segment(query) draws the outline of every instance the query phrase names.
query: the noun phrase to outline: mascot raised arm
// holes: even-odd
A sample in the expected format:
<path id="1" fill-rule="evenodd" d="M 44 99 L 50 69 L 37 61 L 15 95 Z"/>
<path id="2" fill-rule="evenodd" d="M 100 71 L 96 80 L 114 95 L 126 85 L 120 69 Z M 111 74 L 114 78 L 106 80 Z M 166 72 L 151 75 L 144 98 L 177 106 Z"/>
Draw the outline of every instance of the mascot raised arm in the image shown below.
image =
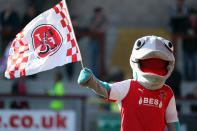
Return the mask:
<path id="1" fill-rule="evenodd" d="M 85 86 L 94 90 L 98 94 L 110 100 L 116 101 L 119 107 L 121 114 L 121 131 L 165 131 L 165 127 L 166 125 L 169 131 L 180 131 L 180 126 L 177 114 L 175 98 L 173 92 L 169 86 L 165 85 L 165 82 L 172 72 L 174 67 L 175 59 L 173 55 L 173 45 L 167 40 L 163 38 L 155 36 L 146 36 L 137 40 L 134 45 L 132 53 L 130 59 L 130 64 L 133 71 L 133 79 L 126 80 L 112 84 L 105 82 L 101 81 L 95 77 L 91 70 L 86 68 L 82 70 L 79 76 L 78 81 L 79 85 Z"/>

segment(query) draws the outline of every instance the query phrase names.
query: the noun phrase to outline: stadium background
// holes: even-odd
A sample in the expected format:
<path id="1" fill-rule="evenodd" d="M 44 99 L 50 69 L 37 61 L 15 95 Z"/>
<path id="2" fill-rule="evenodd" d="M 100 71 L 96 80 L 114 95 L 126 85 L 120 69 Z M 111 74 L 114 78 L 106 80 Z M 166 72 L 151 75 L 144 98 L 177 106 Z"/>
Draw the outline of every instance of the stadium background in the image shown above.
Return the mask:
<path id="1" fill-rule="evenodd" d="M 189 79 L 185 78 L 184 58 L 183 39 L 189 34 L 180 35 L 172 31 L 169 25 L 171 17 L 170 13 L 172 7 L 176 6 L 176 0 L 156 0 L 123 0 L 125 1 L 117 0 L 67 0 L 68 6 L 72 20 L 77 18 L 78 24 L 80 30 L 76 31 L 76 35 L 81 37 L 78 41 L 85 66 L 90 67 L 89 45 L 92 35 L 88 32 L 88 28 L 90 25 L 90 20 L 96 7 L 102 7 L 107 23 L 106 32 L 96 34 L 100 40 L 99 42 L 101 47 L 99 54 L 98 76 L 103 80 L 112 82 L 118 80 L 131 78 L 132 74 L 129 63 L 129 59 L 134 41 L 138 38 L 145 35 L 157 35 L 162 36 L 172 41 L 176 48 L 176 72 L 171 80 L 173 84 L 177 102 L 182 131 L 196 131 L 195 123 L 197 123 L 197 111 L 195 105 L 197 106 L 197 78 Z M 0 77 L 0 102 L 1 108 L 0 112 L 2 120 L 8 114 L 15 110 L 17 114 L 25 111 L 29 112 L 30 116 L 39 115 L 39 113 L 36 114 L 35 111 L 45 112 L 46 118 L 52 111 L 52 115 L 56 115 L 57 112 L 65 111 L 66 116 L 73 115 L 66 124 L 70 123 L 74 125 L 74 129 L 67 127 L 63 130 L 88 131 L 117 131 L 120 126 L 120 121 L 119 114 L 115 106 L 111 104 L 94 94 L 91 90 L 81 87 L 77 83 L 77 78 L 81 68 L 80 63 L 74 63 L 74 64 L 56 68 L 52 70 L 40 73 L 35 76 L 25 78 L 21 80 L 9 80 L 5 79 L 2 71 Z M 38 14 L 54 6 L 60 0 L 0 0 L 0 12 L 3 12 L 7 7 L 11 7 L 18 15 L 21 23 L 27 10 L 32 4 L 35 5 L 36 11 Z M 51 96 L 48 92 L 54 88 L 54 79 L 59 71 L 63 76 L 62 82 L 64 85 L 64 96 Z M 16 131 L 31 130 L 57 130 L 53 124 L 50 128 L 36 128 L 36 126 L 25 127 L 21 124 L 23 120 L 22 113 L 21 119 L 16 121 L 18 127 L 11 129 Z M 56 111 L 51 108 L 50 103 L 55 99 L 60 99 L 63 103 L 64 109 Z M 22 94 L 18 94 L 12 90 L 18 81 L 19 81 L 25 84 L 26 92 Z M 197 9 L 197 0 L 185 0 L 185 4 L 188 9 L 191 8 Z M 0 131 L 10 131 L 9 126 L 4 123 L 0 122 Z M 17 103 L 25 102 L 24 106 L 14 108 L 10 105 L 14 102 Z M 30 119 L 25 119 L 26 124 L 27 126 Z M 0 45 L 3 46 L 2 39 L 2 31 Z M 73 70 L 70 75 L 68 70 Z M 0 30 L 4 28 L 0 25 Z M 195 58 L 195 62 L 197 63 L 197 58 Z M 2 54 L 1 56 L 1 64 L 2 62 Z M 4 50 L 0 52 L 3 54 Z M 197 68 L 195 64 L 195 69 Z"/>

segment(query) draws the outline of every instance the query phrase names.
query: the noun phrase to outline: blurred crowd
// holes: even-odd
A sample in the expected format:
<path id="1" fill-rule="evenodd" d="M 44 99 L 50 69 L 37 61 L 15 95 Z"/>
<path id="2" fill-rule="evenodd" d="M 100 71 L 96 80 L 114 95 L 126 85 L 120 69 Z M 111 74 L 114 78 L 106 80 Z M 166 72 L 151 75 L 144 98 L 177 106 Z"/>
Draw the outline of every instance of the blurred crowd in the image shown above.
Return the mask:
<path id="1" fill-rule="evenodd" d="M 171 9 L 170 16 L 170 22 L 169 27 L 170 31 L 174 34 L 181 35 L 182 40 L 183 62 L 183 71 L 184 69 L 183 75 L 183 79 L 189 81 L 193 81 L 197 80 L 197 75 L 196 77 L 197 71 L 196 72 L 197 56 L 197 12 L 196 8 L 188 8 L 185 4 L 185 0 L 177 0 L 177 2 L 175 6 Z"/>
<path id="2" fill-rule="evenodd" d="M 190 82 L 195 82 L 197 79 L 197 29 L 197 8 L 191 8 L 187 7 L 186 2 L 185 0 L 176 0 L 176 4 L 171 8 L 170 13 L 169 30 L 173 36 L 180 38 L 181 40 L 182 46 L 181 44 L 182 57 L 181 59 L 183 67 L 181 71 L 176 68 L 171 76 L 167 81 L 167 85 L 168 84 L 175 88 L 174 91 L 175 95 L 180 97 L 181 96 L 181 92 L 180 85 L 182 81 L 182 80 Z M 196 93 L 197 87 L 194 87 L 194 89 L 191 93 L 186 96 L 188 98 L 196 98 L 197 94 Z M 197 111 L 196 108 L 192 108 L 196 111 Z"/>
<path id="3" fill-rule="evenodd" d="M 1 74 L 4 70 L 5 71 L 7 59 L 9 54 L 9 49 L 11 45 L 12 41 L 15 37 L 17 33 L 23 29 L 32 19 L 38 15 L 38 10 L 37 12 L 35 4 L 29 4 L 27 9 L 26 12 L 22 18 L 23 19 L 20 19 L 19 14 L 13 9 L 11 5 L 9 5 L 1 12 L 0 13 L 0 34 L 1 38 L 0 47 L 1 45 L 0 52 L 0 72 Z"/>
<path id="4" fill-rule="evenodd" d="M 0 14 L 0 70 L 0 74 L 3 74 L 6 68 L 7 64 L 7 59 L 9 55 L 9 50 L 12 43 L 17 33 L 21 31 L 29 22 L 42 12 L 40 8 L 40 0 L 27 0 L 27 7 L 26 11 L 22 17 L 19 14 L 11 5 L 7 6 Z M 106 31 L 107 25 L 106 18 L 103 12 L 103 7 L 96 7 L 92 12 L 92 17 L 90 17 L 89 24 L 87 27 L 80 27 L 78 16 L 71 16 L 73 27 L 75 31 L 78 42 L 80 41 L 82 37 L 88 37 L 90 40 L 89 46 L 90 48 L 89 52 L 87 52 L 89 59 L 88 63 L 90 67 L 96 75 L 100 75 L 99 72 L 100 49 L 99 42 L 97 35 L 103 34 L 104 35 Z M 19 78 L 14 80 L 11 87 L 11 93 L 14 95 L 27 95 L 27 88 L 25 80 L 27 79 L 36 80 L 38 75 L 33 75 L 26 78 Z M 63 72 L 55 74 L 55 76 L 53 89 L 46 91 L 46 94 L 50 96 L 60 96 L 65 95 L 63 81 L 62 83 L 63 77 Z M 15 109 L 30 109 L 29 105 L 27 101 L 15 100 L 10 103 L 10 108 Z M 73 81 L 73 76 L 75 72 L 75 63 L 71 63 L 64 66 L 65 70 L 65 74 L 68 81 Z M 53 109 L 58 110 L 63 108 L 63 102 L 57 100 L 53 100 L 50 104 L 50 108 Z M 0 108 L 4 108 L 4 104 L 1 100 L 0 104 Z"/>

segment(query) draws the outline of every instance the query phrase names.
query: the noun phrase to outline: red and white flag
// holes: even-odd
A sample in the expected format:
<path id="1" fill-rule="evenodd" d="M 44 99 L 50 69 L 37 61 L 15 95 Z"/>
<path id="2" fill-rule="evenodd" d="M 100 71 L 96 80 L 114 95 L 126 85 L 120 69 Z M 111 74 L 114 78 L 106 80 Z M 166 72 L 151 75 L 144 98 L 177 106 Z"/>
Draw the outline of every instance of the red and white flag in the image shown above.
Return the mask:
<path id="1" fill-rule="evenodd" d="M 70 18 L 65 1 L 63 0 L 55 6 L 41 14 L 34 19 L 19 33 L 17 35 L 11 46 L 8 59 L 6 72 L 5 73 L 5 77 L 9 78 L 13 78 L 25 76 L 34 74 L 43 71 L 51 69 L 57 66 L 61 66 L 68 63 L 79 61 L 81 61 L 81 55 L 77 44 L 72 25 Z"/>

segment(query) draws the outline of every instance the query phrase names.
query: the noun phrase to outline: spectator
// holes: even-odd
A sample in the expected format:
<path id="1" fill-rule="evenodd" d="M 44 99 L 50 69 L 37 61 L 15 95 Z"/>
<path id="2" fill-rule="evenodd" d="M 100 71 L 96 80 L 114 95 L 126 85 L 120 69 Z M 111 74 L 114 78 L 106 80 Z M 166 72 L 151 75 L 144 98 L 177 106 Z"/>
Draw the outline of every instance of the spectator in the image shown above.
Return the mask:
<path id="1" fill-rule="evenodd" d="M 38 14 L 36 10 L 34 5 L 30 5 L 32 6 L 29 6 L 27 10 L 25 15 L 24 16 L 22 21 L 22 25 L 21 25 L 23 29 L 33 18 L 35 18 Z"/>
<path id="2" fill-rule="evenodd" d="M 75 63 L 67 63 L 69 64 L 65 65 L 65 69 L 67 76 L 67 78 L 70 82 L 72 80 L 74 73 Z"/>
<path id="3" fill-rule="evenodd" d="M 123 80 L 124 78 L 124 72 L 120 69 L 121 68 L 117 66 L 113 66 L 111 69 L 108 79 L 105 81 L 112 82 L 118 82 Z"/>
<path id="4" fill-rule="evenodd" d="M 195 87 L 192 92 L 192 93 L 187 95 L 187 98 L 190 99 L 197 99 L 197 87 Z M 197 112 L 197 105 L 191 105 L 191 109 L 193 112 Z"/>
<path id="5" fill-rule="evenodd" d="M 94 9 L 94 14 L 92 18 L 91 19 L 90 25 L 89 29 L 90 27 L 90 32 L 95 33 L 105 33 L 106 31 L 106 18 L 104 14 L 103 9 L 100 7 L 98 7 Z M 100 48 L 98 40 L 92 37 L 90 41 L 89 49 L 90 53 L 89 55 L 90 57 L 89 56 L 90 62 L 90 67 L 95 75 L 98 76 L 99 72 L 98 74 L 99 57 L 100 55 L 100 51 L 99 47 Z"/>
<path id="6" fill-rule="evenodd" d="M 182 77 L 180 72 L 175 68 L 171 75 L 170 76 L 166 81 L 166 84 L 170 86 L 172 89 L 174 93 L 175 97 L 181 97 L 181 85 Z M 178 113 L 181 109 L 181 106 L 179 105 L 176 106 Z"/>
<path id="7" fill-rule="evenodd" d="M 4 102 L 2 101 L 0 101 L 0 109 L 4 109 Z"/>
<path id="8" fill-rule="evenodd" d="M 178 97 L 182 96 L 181 95 L 180 93 L 181 89 L 181 85 L 180 87 L 181 83 L 182 77 L 180 72 L 175 68 L 170 77 L 166 80 L 166 84 L 170 86 L 171 87 L 173 91 L 175 96 Z"/>
<path id="9" fill-rule="evenodd" d="M 196 80 L 196 70 L 197 48 L 197 40 L 192 38 L 188 38 L 190 39 L 183 39 L 183 52 L 184 58 L 183 56 L 184 74 L 184 79 L 187 80 L 191 81 Z M 183 27 L 185 31 L 185 35 L 186 34 L 191 36 L 197 34 L 197 11 L 193 9 L 191 9 L 188 17 Z"/>
<path id="10" fill-rule="evenodd" d="M 182 27 L 183 25 L 184 27 L 184 22 L 188 14 L 188 9 L 185 5 L 184 2 L 186 1 L 182 0 L 177 0 L 176 3 L 176 5 L 171 9 L 170 14 L 170 26 L 169 28 L 170 32 L 177 33 L 183 33 L 184 31 Z"/>
<path id="11" fill-rule="evenodd" d="M 63 96 L 64 94 L 64 88 L 62 80 L 62 75 L 61 73 L 57 73 L 55 76 L 55 84 L 53 89 L 48 91 L 48 94 L 51 96 Z M 50 104 L 50 108 L 53 110 L 62 110 L 64 107 L 64 103 L 62 101 L 58 100 L 52 100 Z"/>
<path id="12" fill-rule="evenodd" d="M 25 95 L 27 94 L 26 89 L 26 85 L 24 81 L 24 78 L 20 78 L 16 80 L 15 80 L 14 84 L 12 86 L 12 94 L 15 95 Z M 27 101 L 20 101 L 16 100 L 10 103 L 12 104 L 10 105 L 11 109 L 29 109 L 29 105 Z"/>
<path id="13" fill-rule="evenodd" d="M 81 38 L 80 34 L 79 35 L 79 37 L 77 34 L 79 33 L 86 33 L 90 31 L 89 30 L 87 27 L 82 27 L 80 24 L 79 20 L 77 16 L 72 16 L 71 18 L 73 27 L 76 34 L 77 35 L 76 37 L 77 37 L 77 40 L 80 40 Z"/>
<path id="14" fill-rule="evenodd" d="M 16 101 L 12 101 L 10 107 L 12 109 L 21 109 L 20 102 Z"/>
<path id="15" fill-rule="evenodd" d="M 182 17 L 186 17 L 188 14 L 188 9 L 185 4 L 185 2 L 184 4 L 185 0 L 176 0 L 176 5 L 173 7 L 172 8 L 170 14 L 170 16 L 175 18 Z"/>
<path id="16" fill-rule="evenodd" d="M 0 32 L 1 32 L 2 40 L 1 46 L 1 50 L 0 52 L 1 52 L 0 56 L 2 56 L 2 54 L 4 51 L 8 43 L 14 38 L 16 34 L 19 30 L 20 26 L 20 23 L 18 14 L 14 11 L 13 10 L 11 7 L 12 6 L 8 6 L 4 11 L 0 13 L 0 24 L 2 28 Z"/>
<path id="17" fill-rule="evenodd" d="M 43 4 L 41 3 L 45 3 L 43 1 L 45 0 L 27 0 L 27 6 L 31 6 L 34 5 L 36 10 L 40 13 L 41 12 L 43 11 L 42 6 Z"/>
<path id="18" fill-rule="evenodd" d="M 79 21 L 77 16 L 72 16 L 71 18 L 74 31 L 77 32 L 83 32 L 84 30 L 84 28 L 80 27 Z M 78 37 L 77 39 L 79 39 Z"/>
<path id="19" fill-rule="evenodd" d="M 25 84 L 23 79 L 25 78 L 20 78 L 18 79 L 14 82 L 14 83 L 12 87 L 12 94 L 17 95 L 26 95 L 26 84 Z"/>
<path id="20" fill-rule="evenodd" d="M 13 41 L 10 41 L 6 48 L 2 57 L 0 60 L 0 74 L 3 72 L 5 72 L 7 66 L 7 62 L 9 54 L 9 50 L 11 46 L 12 42 Z"/>

